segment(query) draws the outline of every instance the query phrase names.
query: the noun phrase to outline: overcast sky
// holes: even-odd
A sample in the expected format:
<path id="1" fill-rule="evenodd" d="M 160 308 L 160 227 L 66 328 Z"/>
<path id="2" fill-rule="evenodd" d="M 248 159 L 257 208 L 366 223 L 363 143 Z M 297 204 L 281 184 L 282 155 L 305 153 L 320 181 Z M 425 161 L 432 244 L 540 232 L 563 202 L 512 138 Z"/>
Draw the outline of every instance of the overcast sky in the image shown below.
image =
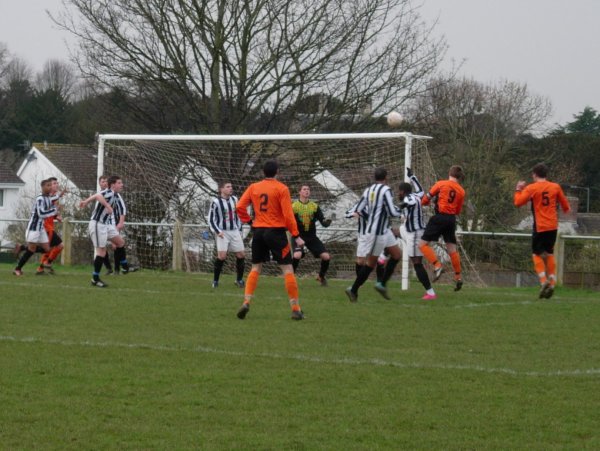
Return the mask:
<path id="1" fill-rule="evenodd" d="M 430 22 L 438 20 L 436 32 L 445 36 L 449 45 L 447 67 L 451 66 L 451 60 L 464 61 L 460 74 L 480 81 L 492 83 L 504 79 L 526 83 L 533 93 L 549 97 L 554 107 L 554 114 L 549 125 L 568 122 L 588 104 L 600 112 L 600 39 L 597 32 L 600 19 L 600 0 L 414 0 L 415 4 L 423 3 L 421 10 L 423 18 Z M 0 42 L 5 43 L 12 54 L 23 58 L 38 71 L 47 59 L 68 59 L 67 41 L 73 42 L 69 35 L 57 29 L 48 17 L 45 10 L 55 13 L 61 8 L 61 0 L 0 0 Z"/>

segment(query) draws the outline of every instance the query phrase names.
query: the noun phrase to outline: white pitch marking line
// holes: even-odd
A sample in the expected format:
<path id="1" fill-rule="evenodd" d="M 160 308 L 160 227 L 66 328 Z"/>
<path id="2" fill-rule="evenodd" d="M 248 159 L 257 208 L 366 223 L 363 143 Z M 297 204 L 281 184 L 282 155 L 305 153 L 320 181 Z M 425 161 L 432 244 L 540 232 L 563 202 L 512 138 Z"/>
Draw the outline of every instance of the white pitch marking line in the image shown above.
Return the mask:
<path id="1" fill-rule="evenodd" d="M 582 301 L 569 299 L 561 303 L 553 301 L 533 301 L 529 300 L 505 302 L 487 302 L 452 305 L 443 305 L 439 308 L 463 309 L 467 309 L 493 307 L 503 307 L 537 305 L 552 305 L 579 304 L 589 304 L 598 302 L 591 299 Z M 152 294 L 162 294 L 169 295 L 175 293 L 179 295 L 201 296 L 202 294 L 209 293 L 210 288 L 206 288 L 206 291 L 194 291 L 186 292 L 171 290 L 157 290 L 117 287 L 113 285 L 108 287 L 106 290 L 121 292 L 132 292 Z M 405 303 L 405 301 L 414 302 L 418 302 L 418 299 L 406 299 L 402 298 L 400 303 L 391 304 L 401 308 L 420 309 L 431 308 L 431 303 L 426 304 L 420 303 Z M 0 285 L 6 285 L 28 287 L 39 287 L 39 284 L 19 281 L 12 282 L 0 281 Z M 61 285 L 61 288 L 77 290 L 98 290 L 98 288 L 92 287 L 86 284 L 80 285 Z M 218 296 L 243 300 L 243 293 L 241 289 L 239 293 L 220 292 Z M 269 294 L 268 297 L 277 300 L 288 300 L 285 296 Z M 506 293 L 515 296 L 526 296 L 525 294 L 521 295 L 514 293 Z M 372 298 L 379 300 L 379 297 Z M 372 301 L 369 297 L 367 300 Z"/>
<path id="2" fill-rule="evenodd" d="M 48 340 L 32 337 L 21 338 L 12 336 L 0 336 L 0 341 L 5 342 L 30 343 L 37 343 L 70 347 L 115 348 L 148 350 L 166 352 L 189 352 L 226 355 L 230 356 L 287 360 L 328 364 L 357 366 L 361 365 L 384 366 L 406 369 L 424 369 L 470 371 L 492 374 L 504 374 L 514 376 L 541 377 L 545 378 L 558 377 L 600 376 L 600 368 L 546 371 L 524 371 L 507 368 L 484 367 L 477 365 L 435 364 L 406 363 L 376 359 L 328 358 L 298 354 L 294 355 L 283 355 L 275 353 L 251 353 L 223 350 L 200 346 L 191 348 L 164 346 L 136 343 L 103 342 L 85 341 L 80 342 L 59 340 Z"/>

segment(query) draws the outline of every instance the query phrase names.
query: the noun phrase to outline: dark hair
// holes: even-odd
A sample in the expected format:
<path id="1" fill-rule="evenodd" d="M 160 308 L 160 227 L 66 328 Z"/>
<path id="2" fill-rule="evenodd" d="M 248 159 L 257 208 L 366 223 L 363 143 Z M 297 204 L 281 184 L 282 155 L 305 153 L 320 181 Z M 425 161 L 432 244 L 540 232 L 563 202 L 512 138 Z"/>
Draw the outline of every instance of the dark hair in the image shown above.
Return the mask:
<path id="1" fill-rule="evenodd" d="M 274 177 L 278 174 L 277 173 L 279 168 L 277 161 L 273 160 L 269 160 L 264 163 L 263 168 L 263 172 L 265 176 L 269 178 Z"/>
<path id="2" fill-rule="evenodd" d="M 59 180 L 55 177 L 51 177 L 46 180 L 50 182 L 54 181 L 58 181 Z"/>
<path id="3" fill-rule="evenodd" d="M 99 182 L 103 179 L 107 179 L 108 177 L 106 175 L 102 175 L 98 177 L 98 182 Z"/>
<path id="4" fill-rule="evenodd" d="M 464 173 L 462 167 L 457 165 L 454 165 L 450 167 L 449 172 L 449 176 L 453 177 L 461 181 L 464 177 Z"/>
<path id="5" fill-rule="evenodd" d="M 40 182 L 40 187 L 44 188 L 43 187 L 50 181 L 47 179 L 45 179 Z"/>
<path id="6" fill-rule="evenodd" d="M 398 189 L 404 193 L 406 195 L 411 193 L 412 191 L 412 185 L 406 182 L 401 182 L 399 185 Z"/>
<path id="7" fill-rule="evenodd" d="M 537 177 L 542 178 L 546 178 L 548 173 L 548 167 L 543 163 L 537 163 L 532 169 L 532 173 L 536 175 Z"/>
<path id="8" fill-rule="evenodd" d="M 225 185 L 230 184 L 232 183 L 229 181 L 222 181 L 218 184 L 218 188 L 221 189 L 225 187 Z"/>
<path id="9" fill-rule="evenodd" d="M 374 177 L 375 181 L 384 181 L 387 177 L 387 171 L 385 168 L 379 167 L 381 168 L 376 168 L 374 172 Z"/>
<path id="10" fill-rule="evenodd" d="M 113 185 L 119 180 L 121 180 L 121 177 L 114 175 L 112 176 L 110 176 L 107 181 L 108 181 L 108 183 L 109 189 Z"/>

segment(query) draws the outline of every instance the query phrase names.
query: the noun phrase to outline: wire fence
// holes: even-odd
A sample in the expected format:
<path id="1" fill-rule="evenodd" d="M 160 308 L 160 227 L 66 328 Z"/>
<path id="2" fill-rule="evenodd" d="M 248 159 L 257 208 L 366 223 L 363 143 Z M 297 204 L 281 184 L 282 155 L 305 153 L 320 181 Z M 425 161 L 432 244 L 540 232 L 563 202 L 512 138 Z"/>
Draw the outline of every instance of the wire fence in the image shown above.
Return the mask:
<path id="1" fill-rule="evenodd" d="M 125 234 L 129 261 L 144 268 L 196 272 L 212 272 L 216 252 L 215 241 L 206 224 L 185 224 L 127 223 Z M 469 232 L 463 231 L 458 233 L 463 250 L 477 272 L 478 279 L 490 286 L 533 286 L 538 283 L 531 260 L 531 234 L 518 232 Z M 564 285 L 579 288 L 600 289 L 600 236 L 559 235 L 555 248 L 558 281 Z M 319 234 L 332 256 L 329 277 L 344 278 L 353 278 L 356 246 L 356 228 L 331 227 L 319 230 Z M 88 221 L 67 219 L 56 226 L 66 246 L 60 258 L 63 265 L 86 265 L 92 263 L 94 250 L 87 232 Z M 16 261 L 12 251 L 16 244 L 23 242 L 27 220 L 19 219 L 0 220 L 0 262 Z M 298 272 L 300 276 L 310 276 L 318 273 L 320 261 L 309 254 L 301 262 Z M 235 273 L 235 260 L 233 255 L 226 260 L 225 273 Z M 248 257 L 250 253 L 251 235 L 246 227 L 243 232 Z M 277 264 L 265 265 L 266 273 L 279 274 Z"/>

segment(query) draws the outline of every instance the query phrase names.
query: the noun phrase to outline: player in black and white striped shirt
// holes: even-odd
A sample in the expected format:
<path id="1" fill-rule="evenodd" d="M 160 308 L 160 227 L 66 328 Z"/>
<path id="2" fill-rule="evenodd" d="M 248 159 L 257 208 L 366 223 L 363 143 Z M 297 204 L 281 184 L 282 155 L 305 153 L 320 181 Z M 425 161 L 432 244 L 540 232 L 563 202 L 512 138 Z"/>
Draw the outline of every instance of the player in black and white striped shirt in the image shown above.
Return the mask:
<path id="1" fill-rule="evenodd" d="M 15 276 L 23 276 L 22 268 L 29 259 L 36 251 L 39 245 L 45 253 L 49 251 L 49 238 L 44 226 L 44 219 L 50 217 L 54 216 L 58 213 L 57 208 L 53 203 L 50 195 L 52 188 L 52 182 L 44 179 L 41 183 L 42 194 L 38 195 L 35 200 L 32 209 L 30 219 L 27 225 L 26 236 L 27 247 L 24 253 L 21 257 L 13 273 Z"/>
<path id="2" fill-rule="evenodd" d="M 390 221 L 391 217 L 401 217 L 401 211 L 394 205 L 392 191 L 386 183 L 387 179 L 387 170 L 383 168 L 377 168 L 374 173 L 375 183 L 365 190 L 355 209 L 356 213 L 368 212 L 368 218 L 366 226 L 366 245 L 369 250 L 366 264 L 361 270 L 352 286 L 346 289 L 346 293 L 352 303 L 358 300 L 358 290 L 365 282 L 376 265 L 378 256 L 385 250 L 390 256 L 382 280 L 376 283 L 375 288 L 385 299 L 390 299 L 387 290 L 386 285 L 401 257 L 401 251 L 391 230 Z"/>
<path id="3" fill-rule="evenodd" d="M 116 192 L 113 209 L 113 215 L 114 227 L 116 228 L 117 232 L 123 241 L 123 247 L 117 247 L 114 252 L 115 268 L 115 274 L 121 273 L 126 274 L 137 271 L 138 267 L 129 264 L 126 258 L 126 254 L 125 241 L 122 234 L 124 230 L 127 211 L 126 205 L 120 192 Z"/>
<path id="4" fill-rule="evenodd" d="M 357 277 L 362 268 L 366 264 L 366 260 L 369 254 L 370 249 L 367 249 L 366 229 L 368 218 L 368 212 L 365 208 L 359 214 L 356 210 L 359 204 L 358 203 L 346 211 L 345 216 L 347 218 L 355 218 L 357 221 L 357 243 L 355 267 Z"/>
<path id="5" fill-rule="evenodd" d="M 107 270 L 106 275 L 110 275 L 115 273 L 112 266 L 110 256 L 107 247 L 107 251 L 103 263 Z M 98 184 L 100 188 L 100 192 L 108 188 L 108 177 L 105 175 L 101 175 L 98 179 Z"/>
<path id="6" fill-rule="evenodd" d="M 106 247 L 109 240 L 115 247 L 115 261 L 119 261 L 125 274 L 130 270 L 126 257 L 125 242 L 120 235 L 114 223 L 114 212 L 117 202 L 117 196 L 123 188 L 123 182 L 121 178 L 117 176 L 112 176 L 108 178 L 108 188 L 99 192 L 80 202 L 80 208 L 87 206 L 91 201 L 95 200 L 96 202 L 88 228 L 89 233 L 95 249 L 94 270 L 92 274 L 93 277 L 91 283 L 97 287 L 105 287 L 108 285 L 99 279 L 99 275 L 107 252 Z"/>
<path id="7" fill-rule="evenodd" d="M 433 289 L 428 275 L 423 265 L 422 260 L 423 255 L 418 246 L 426 225 L 423 215 L 423 211 L 421 201 L 425 193 L 417 178 L 412 172 L 410 168 L 407 168 L 407 175 L 411 183 L 400 183 L 398 194 L 401 203 L 400 207 L 402 211 L 405 221 L 401 229 L 401 235 L 403 243 L 403 249 L 411 260 L 417 277 L 426 290 L 426 294 L 421 299 L 428 300 L 436 299 L 436 295 Z"/>
<path id="8" fill-rule="evenodd" d="M 242 238 L 241 227 L 241 222 L 237 214 L 236 210 L 238 199 L 233 193 L 233 188 L 231 182 L 222 182 L 219 186 L 219 196 L 213 199 L 210 208 L 208 220 L 210 229 L 215 236 L 217 251 L 217 256 L 214 262 L 214 275 L 212 285 L 213 288 L 217 288 L 224 263 L 227 256 L 227 252 L 234 252 L 236 256 L 236 269 L 237 275 L 235 284 L 240 288 L 244 287 L 243 275 L 245 266 L 245 250 Z"/>

